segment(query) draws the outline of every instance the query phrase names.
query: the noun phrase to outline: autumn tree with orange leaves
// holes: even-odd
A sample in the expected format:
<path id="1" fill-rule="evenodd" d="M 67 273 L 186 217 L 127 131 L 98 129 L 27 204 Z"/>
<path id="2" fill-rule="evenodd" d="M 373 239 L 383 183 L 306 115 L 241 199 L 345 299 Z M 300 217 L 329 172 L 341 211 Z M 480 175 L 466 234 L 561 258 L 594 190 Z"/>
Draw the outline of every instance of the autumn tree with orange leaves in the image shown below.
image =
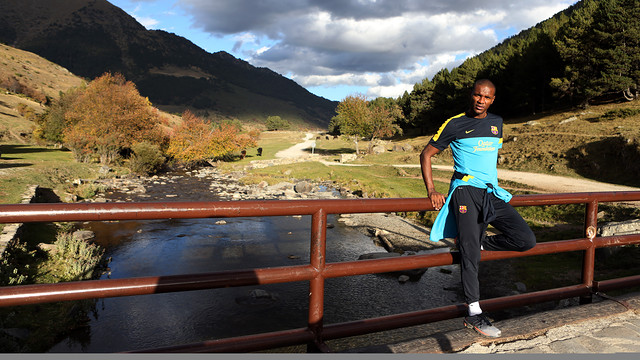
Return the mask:
<path id="1" fill-rule="evenodd" d="M 131 149 L 134 144 L 145 142 L 159 145 L 163 140 L 163 133 L 160 127 L 160 117 L 157 110 L 151 104 L 148 99 L 140 95 L 134 83 L 126 80 L 120 73 L 114 75 L 107 73 L 91 82 L 86 88 L 79 91 L 74 98 L 64 115 L 66 124 L 63 134 L 64 143 L 73 151 L 79 161 L 89 161 L 96 155 L 99 159 L 100 163 L 107 164 L 111 163 L 118 158 L 123 149 Z"/>
<path id="2" fill-rule="evenodd" d="M 210 161 L 226 157 L 237 151 L 256 146 L 257 133 L 243 133 L 239 127 L 229 123 L 215 124 L 211 124 L 189 111 L 184 112 L 182 118 L 182 123 L 173 129 L 166 154 L 181 162 L 190 165 L 204 161 Z"/>

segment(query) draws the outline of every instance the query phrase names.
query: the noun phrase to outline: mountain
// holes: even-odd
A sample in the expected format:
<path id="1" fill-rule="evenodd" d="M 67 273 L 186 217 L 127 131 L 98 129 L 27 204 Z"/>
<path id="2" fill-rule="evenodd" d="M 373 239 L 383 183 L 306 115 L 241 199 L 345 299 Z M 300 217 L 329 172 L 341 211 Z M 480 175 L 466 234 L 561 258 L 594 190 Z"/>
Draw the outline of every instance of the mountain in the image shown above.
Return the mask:
<path id="1" fill-rule="evenodd" d="M 197 112 L 225 118 L 235 117 L 244 120 L 261 121 L 272 115 L 277 115 L 297 125 L 325 128 L 335 112 L 337 103 L 312 94 L 294 82 L 266 68 L 258 68 L 225 52 L 208 53 L 185 38 L 160 30 L 147 30 L 133 18 L 117 7 L 104 0 L 1 0 L 0 5 L 0 42 L 37 54 L 68 69 L 76 75 L 92 79 L 106 72 L 119 72 L 136 84 L 142 95 L 148 96 L 155 106 L 168 111 L 181 111 L 189 107 Z"/>

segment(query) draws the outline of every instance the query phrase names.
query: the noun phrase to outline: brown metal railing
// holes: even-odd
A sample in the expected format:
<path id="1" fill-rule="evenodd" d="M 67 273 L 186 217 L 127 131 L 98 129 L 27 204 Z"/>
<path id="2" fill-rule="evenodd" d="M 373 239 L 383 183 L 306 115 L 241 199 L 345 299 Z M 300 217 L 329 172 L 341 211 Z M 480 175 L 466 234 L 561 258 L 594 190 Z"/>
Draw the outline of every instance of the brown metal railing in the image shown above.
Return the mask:
<path id="1" fill-rule="evenodd" d="M 265 268 L 198 274 L 84 281 L 52 284 L 13 286 L 0 288 L 0 307 L 82 299 L 115 297 L 301 281 L 310 281 L 308 326 L 303 328 L 153 349 L 141 350 L 152 352 L 247 352 L 292 345 L 307 344 L 309 351 L 330 351 L 323 341 L 422 324 L 463 316 L 466 312 L 465 306 L 461 304 L 395 315 L 327 325 L 323 324 L 325 279 L 447 265 L 460 262 L 457 252 L 332 263 L 325 262 L 327 214 L 331 214 L 427 211 L 434 210 L 427 199 L 421 198 L 402 199 L 304 200 L 137 203 L 48 204 L 22 204 L 0 205 L 0 223 L 173 219 L 180 218 L 214 218 L 311 215 L 310 263 L 306 265 Z M 640 235 L 596 237 L 598 202 L 640 201 L 640 191 L 628 192 L 576 193 L 515 196 L 510 203 L 516 206 L 529 206 L 571 204 L 586 204 L 584 238 L 540 243 L 527 252 L 483 252 L 482 261 L 575 251 L 584 251 L 582 275 L 582 283 L 571 286 L 491 299 L 481 301 L 482 307 L 489 311 L 578 296 L 586 303 L 594 291 L 640 285 L 640 276 L 594 282 L 595 248 L 640 243 Z"/>

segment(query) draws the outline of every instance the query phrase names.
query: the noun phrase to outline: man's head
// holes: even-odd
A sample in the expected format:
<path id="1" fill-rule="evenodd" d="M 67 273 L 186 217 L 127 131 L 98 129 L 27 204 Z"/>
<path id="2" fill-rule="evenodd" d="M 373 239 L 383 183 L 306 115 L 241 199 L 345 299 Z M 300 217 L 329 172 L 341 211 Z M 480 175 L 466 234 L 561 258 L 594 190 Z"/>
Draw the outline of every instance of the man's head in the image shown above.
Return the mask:
<path id="1" fill-rule="evenodd" d="M 494 84 L 489 79 L 482 79 L 477 81 L 476 80 L 470 95 L 470 107 L 468 111 L 468 116 L 476 118 L 484 118 L 487 114 L 489 108 L 495 99 L 495 95 L 496 89 Z"/>

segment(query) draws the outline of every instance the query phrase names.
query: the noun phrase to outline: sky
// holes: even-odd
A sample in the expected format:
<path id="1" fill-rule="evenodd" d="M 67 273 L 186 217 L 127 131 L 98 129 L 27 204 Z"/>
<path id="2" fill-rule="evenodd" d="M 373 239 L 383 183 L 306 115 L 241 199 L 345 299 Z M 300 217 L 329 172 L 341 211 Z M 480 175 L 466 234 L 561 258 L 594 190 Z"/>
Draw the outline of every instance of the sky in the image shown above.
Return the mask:
<path id="1" fill-rule="evenodd" d="M 467 58 L 481 53 L 506 39 L 547 19 L 578 1 L 572 0 L 494 0 L 475 1 L 467 0 L 107 0 L 132 16 L 149 30 L 160 29 L 184 37 L 208 52 L 224 51 L 257 67 L 265 67 L 291 79 L 311 92 L 330 100 L 339 101 L 350 95 L 362 94 L 371 99 L 378 97 L 398 97 L 426 78 L 430 79 L 443 68 L 451 69 L 459 65 Z"/>

